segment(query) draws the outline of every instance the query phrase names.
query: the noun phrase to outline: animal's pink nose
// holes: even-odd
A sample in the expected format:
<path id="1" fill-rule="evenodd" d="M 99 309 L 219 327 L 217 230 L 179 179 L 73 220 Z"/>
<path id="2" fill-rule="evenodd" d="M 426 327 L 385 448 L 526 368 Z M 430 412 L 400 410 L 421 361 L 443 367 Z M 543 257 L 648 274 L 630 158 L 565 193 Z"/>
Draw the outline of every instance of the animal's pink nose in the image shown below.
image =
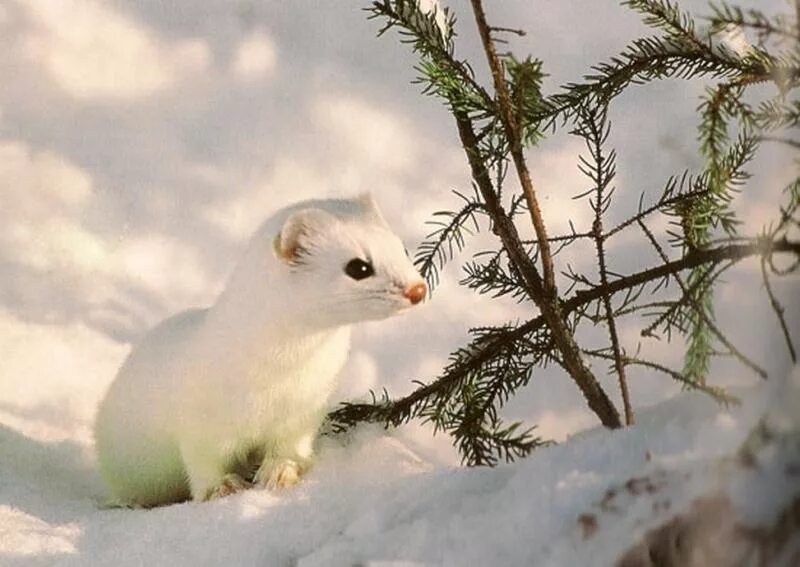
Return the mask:
<path id="1" fill-rule="evenodd" d="M 425 283 L 421 282 L 410 286 L 406 288 L 403 294 L 412 304 L 416 305 L 423 300 L 427 292 L 427 288 Z"/>

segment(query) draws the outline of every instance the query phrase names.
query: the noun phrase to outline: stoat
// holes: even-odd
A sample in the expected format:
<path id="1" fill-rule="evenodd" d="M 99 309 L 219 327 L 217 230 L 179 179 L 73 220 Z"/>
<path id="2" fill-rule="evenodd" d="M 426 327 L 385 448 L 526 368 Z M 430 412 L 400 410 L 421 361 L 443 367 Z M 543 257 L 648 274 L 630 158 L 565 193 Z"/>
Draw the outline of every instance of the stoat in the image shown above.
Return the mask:
<path id="1" fill-rule="evenodd" d="M 126 359 L 100 406 L 95 427 L 98 463 L 115 505 L 149 507 L 185 500 L 210 500 L 254 485 L 272 489 L 293 485 L 310 465 L 314 440 L 349 349 L 351 324 L 389 317 L 423 301 L 427 288 L 407 255 L 400 239 L 387 225 L 370 194 L 353 199 L 305 201 L 279 211 L 256 232 L 216 303 L 209 308 L 184 311 L 164 321 L 151 331 Z"/>

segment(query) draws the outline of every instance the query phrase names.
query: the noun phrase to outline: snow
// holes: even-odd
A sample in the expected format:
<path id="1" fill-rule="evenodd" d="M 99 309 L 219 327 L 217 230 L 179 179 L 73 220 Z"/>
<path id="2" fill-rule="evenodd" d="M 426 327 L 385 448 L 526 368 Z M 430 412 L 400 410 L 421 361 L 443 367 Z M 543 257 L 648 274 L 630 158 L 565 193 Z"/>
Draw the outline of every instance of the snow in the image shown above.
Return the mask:
<path id="1" fill-rule="evenodd" d="M 344 447 L 328 441 L 304 483 L 282 494 L 251 492 L 208 504 L 185 504 L 147 511 L 103 509 L 104 490 L 95 468 L 91 427 L 98 402 L 127 352 L 149 327 L 177 311 L 213 302 L 250 232 L 275 209 L 295 200 L 372 192 L 412 250 L 426 232 L 431 213 L 454 204 L 448 190 L 469 188 L 468 170 L 448 113 L 412 86 L 414 60 L 391 34 L 376 40 L 377 22 L 366 20 L 360 3 L 257 3 L 204 0 L 187 9 L 185 2 L 12 1 L 0 2 L 0 68 L 15 80 L 0 83 L 0 565 L 439 565 L 609 565 L 657 524 L 691 508 L 695 494 L 726 493 L 738 515 L 768 524 L 797 487 L 781 471 L 792 466 L 793 453 L 768 446 L 757 454 L 758 474 L 738 469 L 722 456 L 735 452 L 767 404 L 773 429 L 791 430 L 800 402 L 753 386 L 755 379 L 725 361 L 714 361 L 713 385 L 738 387 L 746 406 L 728 411 L 652 372 L 631 373 L 631 392 L 639 424 L 620 433 L 600 430 L 574 385 L 557 369 L 544 370 L 506 407 L 509 417 L 539 425 L 539 434 L 561 442 L 515 464 L 480 470 L 461 470 L 448 439 L 416 424 L 391 433 L 366 428 Z M 529 316 L 529 306 L 483 299 L 459 286 L 459 261 L 448 266 L 431 303 L 400 319 L 359 327 L 337 399 L 352 399 L 372 388 L 403 396 L 417 379 L 434 379 L 470 325 L 502 324 Z M 667 176 L 694 168 L 697 86 L 672 80 L 632 91 L 613 111 L 619 156 L 618 203 L 636 203 L 642 190 L 653 200 Z M 545 59 L 547 92 L 584 74 L 589 65 L 608 58 L 644 30 L 638 18 L 611 0 L 571 0 L 533 11 L 530 2 L 492 3 L 491 19 L 530 31 L 526 37 L 509 36 L 511 50 Z M 716 299 L 717 315 L 734 342 L 768 369 L 773 384 L 786 374 L 788 360 L 780 331 L 765 304 L 756 262 L 733 269 Z M 587 203 L 570 199 L 586 185 L 575 165 L 581 144 L 565 134 L 545 141 L 529 156 L 548 225 L 558 234 L 587 219 Z M 791 150 L 773 146 L 756 168 L 754 180 L 736 199 L 749 235 L 774 218 L 780 189 L 794 173 Z M 642 350 L 671 367 L 680 367 L 682 344 L 642 341 L 637 325 L 619 328 L 626 350 Z M 443 3 L 458 14 L 459 53 L 475 61 L 480 75 L 482 52 L 466 3 Z M 798 334 L 797 277 L 773 281 L 795 338 Z M 624 271 L 644 256 L 631 242 L 621 242 L 613 269 Z M 625 485 L 635 486 L 659 485 L 655 493 L 631 494 Z M 578 270 L 595 256 L 566 257 Z M 783 10 L 784 2 L 761 0 L 758 7 Z M 690 0 L 685 5 L 705 13 L 706 0 Z M 470 240 L 476 252 L 491 236 Z M 423 0 L 422 11 L 439 4 Z"/>
<path id="2" fill-rule="evenodd" d="M 764 465 L 757 473 L 730 467 L 723 458 L 736 452 L 766 406 L 775 432 L 796 429 L 800 394 L 800 368 L 783 394 L 772 385 L 735 392 L 747 401 L 742 408 L 724 409 L 700 394 L 686 393 L 638 413 L 638 425 L 615 433 L 594 427 L 578 433 L 559 445 L 538 450 L 530 458 L 492 469 L 464 469 L 436 461 L 435 451 L 427 450 L 402 429 L 388 433 L 377 427 L 362 427 L 346 440 L 323 439 L 317 464 L 300 485 L 282 492 L 250 491 L 208 503 L 187 503 L 149 510 L 108 509 L 103 506 L 103 486 L 95 468 L 90 431 L 92 409 L 113 374 L 107 371 L 126 353 L 119 345 L 81 327 L 68 329 L 18 324 L 16 362 L 0 372 L 0 565 L 296 565 L 302 567 L 336 565 L 610 565 L 651 528 L 688 509 L 697 496 L 727 492 L 742 515 L 767 525 L 800 489 L 796 478 L 780 477 L 790 459 L 800 456 L 770 448 L 759 453 Z M 27 385 L 25 369 L 46 376 L 47 385 L 35 399 Z M 47 352 L 58 352 L 60 372 L 43 361 Z M 6 314 L 0 321 L 8 326 L 14 321 Z M 57 403 L 65 410 L 59 413 L 50 409 Z"/>

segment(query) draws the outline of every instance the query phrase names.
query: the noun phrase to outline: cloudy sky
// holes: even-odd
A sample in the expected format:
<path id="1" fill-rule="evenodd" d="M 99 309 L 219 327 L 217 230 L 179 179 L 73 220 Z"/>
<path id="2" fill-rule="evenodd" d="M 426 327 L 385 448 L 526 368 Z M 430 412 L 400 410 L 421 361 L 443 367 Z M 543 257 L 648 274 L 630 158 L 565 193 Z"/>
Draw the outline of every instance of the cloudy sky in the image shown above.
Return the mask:
<path id="1" fill-rule="evenodd" d="M 161 0 L 0 0 L 0 355 L 0 413 L 13 407 L 18 419 L 50 420 L 70 398 L 70 410 L 88 417 L 128 346 L 159 320 L 179 310 L 213 302 L 250 232 L 276 208 L 297 200 L 372 191 L 391 222 L 412 248 L 422 239 L 432 212 L 455 202 L 449 191 L 469 189 L 468 170 L 451 120 L 438 102 L 420 96 L 412 81 L 414 58 L 392 33 L 377 40 L 378 22 L 366 20 L 363 2 L 217 0 L 165 2 Z M 395 395 L 410 391 L 412 379 L 432 379 L 471 325 L 530 317 L 530 306 L 486 300 L 458 287 L 459 267 L 454 263 L 429 305 L 402 318 L 368 325 L 357 331 L 351 360 L 343 376 L 342 396 L 385 386 Z M 634 90 L 619 99 L 612 111 L 619 162 L 617 197 L 623 211 L 635 205 L 641 192 L 655 197 L 668 175 L 701 165 L 695 153 L 695 110 L 703 85 L 670 81 Z M 615 53 L 644 29 L 636 16 L 610 0 L 512 0 L 485 3 L 494 23 L 529 30 L 527 37 L 511 38 L 510 49 L 544 58 L 548 93 Z M 789 363 L 752 264 L 733 272 L 718 299 L 720 318 L 749 353 L 774 373 L 785 373 Z M 575 165 L 581 142 L 561 134 L 530 153 L 531 167 L 552 233 L 564 232 L 568 219 L 583 227 L 591 215 L 587 204 L 570 198 L 587 187 Z M 544 433 L 558 437 L 591 420 L 572 384 L 558 371 L 538 375 L 529 391 L 509 408 L 510 414 L 541 423 Z M 770 218 L 782 183 L 791 175 L 791 155 L 773 146 L 758 166 L 759 176 L 736 201 L 751 233 Z M 467 1 L 449 3 L 458 15 L 459 52 L 486 76 Z M 636 373 L 630 379 L 635 404 L 650 403 L 676 390 L 665 378 Z M 717 365 L 718 381 L 741 383 L 751 378 L 732 364 Z M 665 361 L 677 361 L 681 345 L 645 346 Z M 616 267 L 630 269 L 643 250 L 624 245 Z M 626 347 L 636 349 L 637 327 L 622 329 Z M 78 406 L 67 392 L 83 387 L 91 391 Z M 797 288 L 796 281 L 775 284 L 785 298 Z M 784 1 L 757 2 L 759 7 L 782 9 Z M 594 259 L 577 254 L 569 259 L 579 266 Z M 789 302 L 789 316 L 797 321 L 797 305 Z M 37 411 L 46 390 L 51 405 Z"/>

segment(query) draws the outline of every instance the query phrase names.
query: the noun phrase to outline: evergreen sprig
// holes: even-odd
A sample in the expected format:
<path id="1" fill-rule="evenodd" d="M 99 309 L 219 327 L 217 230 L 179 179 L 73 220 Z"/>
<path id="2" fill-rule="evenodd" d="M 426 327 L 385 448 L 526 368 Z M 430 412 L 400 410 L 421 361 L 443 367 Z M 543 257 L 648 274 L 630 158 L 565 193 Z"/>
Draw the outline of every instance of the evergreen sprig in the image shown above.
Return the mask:
<path id="1" fill-rule="evenodd" d="M 457 251 L 462 250 L 466 243 L 465 237 L 480 230 L 478 222 L 478 215 L 486 213 L 483 204 L 474 198 L 468 197 L 461 193 L 453 191 L 464 203 L 458 211 L 438 211 L 428 223 L 435 228 L 418 247 L 414 259 L 414 263 L 422 276 L 426 279 L 431 291 L 439 284 L 439 272 L 449 260 L 453 258 Z"/>
<path id="2" fill-rule="evenodd" d="M 370 16 L 383 22 L 380 34 L 394 28 L 419 57 L 417 72 L 423 93 L 440 99 L 454 117 L 473 180 L 473 193 L 459 195 L 460 207 L 434 214 L 432 231 L 416 251 L 415 262 L 433 290 L 441 269 L 463 251 L 468 235 L 487 229 L 497 237 L 496 245 L 464 262 L 461 284 L 494 298 L 507 296 L 518 301 L 524 320 L 502 326 L 473 328 L 469 343 L 453 352 L 438 378 L 417 384 L 411 393 L 395 400 L 387 392 L 371 393 L 366 401 L 344 403 L 329 415 L 331 430 L 342 431 L 364 421 L 394 426 L 418 419 L 451 436 L 467 465 L 491 465 L 523 456 L 547 442 L 535 435 L 535 428 L 503 417 L 505 404 L 531 381 L 540 368 L 558 366 L 573 380 L 600 421 L 608 427 L 621 426 L 619 413 L 583 357 L 607 361 L 618 378 L 627 424 L 633 421 L 626 374 L 642 368 L 661 373 L 683 386 L 697 389 L 726 404 L 737 400 L 707 380 L 713 357 L 729 354 L 761 376 L 765 372 L 728 338 L 714 317 L 714 293 L 727 269 L 749 258 L 759 259 L 767 300 L 785 337 L 790 358 L 797 359 L 784 310 L 770 280 L 800 270 L 800 241 L 792 239 L 800 225 L 800 177 L 788 186 L 776 220 L 755 236 L 741 235 L 735 194 L 759 187 L 750 177 L 749 167 L 775 132 L 800 127 L 800 34 L 795 16 L 768 16 L 758 9 L 745 10 L 722 1 L 711 4 L 710 28 L 705 28 L 676 0 L 624 0 L 623 5 L 639 14 L 656 35 L 635 39 L 618 55 L 594 66 L 582 79 L 548 95 L 541 92 L 545 64 L 533 57 L 520 58 L 495 48 L 502 35 L 516 30 L 489 25 L 481 0 L 470 0 L 492 79 L 491 89 L 480 84 L 469 62 L 456 57 L 455 17 L 447 10 L 421 9 L 419 0 L 377 0 L 369 8 Z M 622 92 L 666 78 L 704 82 L 705 92 L 698 107 L 698 152 L 705 162 L 700 171 L 685 170 L 669 178 L 652 201 L 641 191 L 636 213 L 610 224 L 609 217 L 619 199 L 613 196 L 617 154 L 609 145 L 612 127 L 607 115 Z M 570 234 L 548 237 L 525 154 L 546 134 L 563 128 L 586 141 L 586 151 L 577 164 L 591 185 L 576 197 L 588 199 L 594 215 L 590 226 L 575 227 L 570 220 Z M 641 356 L 616 329 L 622 319 L 639 323 L 642 337 L 686 338 L 684 366 L 680 372 Z M 554 256 L 587 239 L 595 244 L 597 273 L 562 265 L 560 281 L 554 277 Z M 652 249 L 656 260 L 624 275 L 613 270 L 621 250 L 616 242 L 637 238 Z M 604 325 L 607 344 L 585 347 L 582 328 Z M 758 33 L 758 45 L 731 45 L 726 34 L 744 30 Z M 536 237 L 531 241 L 520 238 L 522 223 L 532 223 Z M 656 215 L 668 217 L 668 228 L 654 229 Z M 777 255 L 789 256 L 789 264 L 774 261 Z"/>

